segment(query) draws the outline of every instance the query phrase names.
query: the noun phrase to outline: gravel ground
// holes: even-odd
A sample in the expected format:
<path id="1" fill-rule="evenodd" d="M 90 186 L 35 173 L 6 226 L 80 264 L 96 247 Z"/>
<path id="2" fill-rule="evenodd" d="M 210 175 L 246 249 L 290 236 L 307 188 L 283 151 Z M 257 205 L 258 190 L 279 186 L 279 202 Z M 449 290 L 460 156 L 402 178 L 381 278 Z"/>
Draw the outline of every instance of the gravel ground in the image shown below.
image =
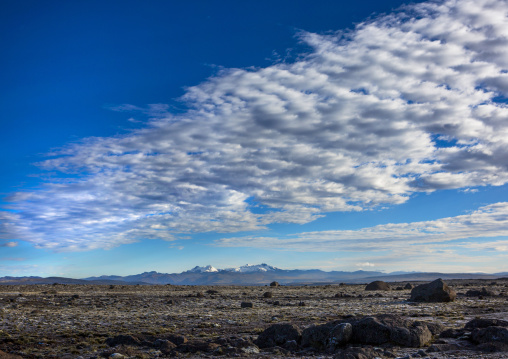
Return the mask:
<path id="1" fill-rule="evenodd" d="M 283 286 L 279 287 L 199 286 L 157 286 L 121 285 L 109 286 L 87 285 L 30 285 L 22 286 L 0 285 L 0 350 L 25 358 L 103 358 L 117 352 L 131 358 L 158 358 L 169 357 L 156 348 L 129 346 L 110 348 L 104 341 L 120 334 L 131 334 L 154 338 L 161 338 L 171 335 L 185 336 L 189 341 L 216 341 L 222 338 L 253 342 L 261 332 L 272 324 L 290 322 L 303 329 L 312 325 L 324 323 L 352 315 L 361 316 L 381 314 L 395 314 L 411 319 L 440 323 L 449 328 L 461 328 L 474 317 L 508 319 L 508 280 L 486 281 L 447 281 L 459 295 L 453 303 L 408 303 L 410 290 L 397 290 L 378 292 L 364 291 L 364 285 Z M 508 353 L 483 353 L 472 351 L 454 351 L 414 355 L 423 349 L 394 347 L 389 349 L 397 357 L 460 358 L 508 358 Z M 216 351 L 208 353 L 173 353 L 172 356 L 191 357 L 205 357 L 226 356 L 266 358 L 333 358 L 319 353 L 249 352 L 221 353 Z M 481 298 L 464 296 L 467 290 L 486 287 L 497 292 L 496 296 Z M 253 308 L 241 308 L 242 301 L 252 303 Z M 264 296 L 265 292 L 271 292 L 271 299 Z"/>

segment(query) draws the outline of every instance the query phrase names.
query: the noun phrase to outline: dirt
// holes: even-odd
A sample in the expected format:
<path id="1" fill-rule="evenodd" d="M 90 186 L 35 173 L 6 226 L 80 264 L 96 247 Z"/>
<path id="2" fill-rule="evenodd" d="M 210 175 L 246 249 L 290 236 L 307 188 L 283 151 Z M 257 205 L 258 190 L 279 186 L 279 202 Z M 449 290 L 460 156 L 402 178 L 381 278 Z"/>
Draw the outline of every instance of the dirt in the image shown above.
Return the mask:
<path id="1" fill-rule="evenodd" d="M 333 358 L 332 354 L 308 351 L 258 350 L 252 343 L 263 330 L 275 323 L 292 323 L 303 329 L 316 324 L 321 324 L 349 316 L 364 316 L 382 314 L 396 314 L 406 318 L 443 324 L 446 328 L 463 328 L 466 322 L 476 317 L 487 318 L 508 319 L 508 278 L 495 281 L 461 280 L 447 282 L 458 294 L 457 300 L 450 303 L 409 303 L 410 290 L 364 291 L 365 285 L 349 285 L 257 287 L 223 286 L 171 286 L 118 285 L 112 286 L 82 285 L 30 285 L 22 286 L 0 285 L 0 351 L 25 358 L 106 358 L 116 352 L 127 358 L 201 357 L 304 358 L 312 357 Z M 202 343 L 190 349 L 166 352 L 152 345 L 121 345 L 113 348 L 106 344 L 106 339 L 121 335 L 132 335 L 151 341 L 176 335 L 185 337 L 189 343 Z M 396 356 L 418 355 L 423 358 L 508 358 L 508 352 L 479 353 L 470 349 L 423 353 L 427 348 L 409 348 L 389 347 L 389 351 Z M 479 298 L 464 296 L 468 290 L 483 287 L 495 291 L 496 295 Z M 242 308 L 241 302 L 253 304 Z M 394 283 L 393 288 L 406 283 Z M 240 342 L 239 348 L 231 347 Z"/>

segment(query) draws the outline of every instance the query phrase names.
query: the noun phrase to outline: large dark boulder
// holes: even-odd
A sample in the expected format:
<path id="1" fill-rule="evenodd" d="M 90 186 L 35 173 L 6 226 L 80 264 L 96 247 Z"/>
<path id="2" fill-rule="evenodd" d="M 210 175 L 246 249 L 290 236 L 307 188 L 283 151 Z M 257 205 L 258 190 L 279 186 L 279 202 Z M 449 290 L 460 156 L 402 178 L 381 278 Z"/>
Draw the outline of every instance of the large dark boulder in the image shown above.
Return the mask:
<path id="1" fill-rule="evenodd" d="M 391 290 L 390 285 L 383 281 L 375 281 L 370 283 L 365 287 L 366 292 L 367 291 L 387 291 Z"/>
<path id="2" fill-rule="evenodd" d="M 386 343 L 390 341 L 390 331 L 389 327 L 383 324 L 378 318 L 372 317 L 367 317 L 353 323 L 353 342 L 357 343 L 377 345 Z"/>
<path id="3" fill-rule="evenodd" d="M 499 326 L 490 326 L 485 328 L 478 328 L 474 330 L 471 334 L 471 338 L 473 342 L 478 343 L 498 342 L 508 344 L 508 328 Z"/>
<path id="4" fill-rule="evenodd" d="M 455 300 L 457 295 L 455 291 L 449 287 L 442 279 L 438 279 L 430 283 L 420 285 L 412 289 L 411 294 L 410 300 L 414 302 L 450 302 Z"/>
<path id="5" fill-rule="evenodd" d="M 323 325 L 308 327 L 302 333 L 302 347 L 314 347 L 315 349 L 322 350 L 332 353 L 339 347 L 348 343 L 352 337 L 352 332 L 353 328 L 351 324 L 338 321 L 334 321 Z"/>
<path id="6" fill-rule="evenodd" d="M 263 348 L 267 348 L 277 346 L 284 346 L 287 342 L 291 341 L 295 341 L 299 343 L 301 339 L 301 332 L 299 328 L 295 325 L 287 323 L 287 324 L 282 323 L 280 324 L 275 324 L 269 327 L 260 334 L 256 340 L 255 343 L 258 347 Z"/>
<path id="7" fill-rule="evenodd" d="M 378 345 L 390 342 L 399 345 L 409 347 L 422 347 L 432 340 L 432 334 L 425 323 L 406 320 L 398 316 L 392 315 L 380 315 L 375 317 L 366 317 L 353 324 L 353 337 L 352 341 L 356 343 L 365 344 Z"/>

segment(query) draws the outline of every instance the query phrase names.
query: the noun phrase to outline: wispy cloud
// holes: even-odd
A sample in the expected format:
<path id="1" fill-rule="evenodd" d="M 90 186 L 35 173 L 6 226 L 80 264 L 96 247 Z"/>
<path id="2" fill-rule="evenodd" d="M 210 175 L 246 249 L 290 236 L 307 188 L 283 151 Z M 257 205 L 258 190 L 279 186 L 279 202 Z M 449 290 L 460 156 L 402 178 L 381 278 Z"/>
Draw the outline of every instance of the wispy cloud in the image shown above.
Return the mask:
<path id="1" fill-rule="evenodd" d="M 215 241 L 215 245 L 226 247 L 244 247 L 267 248 L 298 251 L 396 251 L 407 255 L 413 252 L 417 253 L 432 252 L 439 250 L 446 250 L 443 245 L 460 239 L 508 236 L 508 202 L 503 202 L 482 207 L 472 213 L 454 217 L 444 218 L 438 220 L 407 223 L 387 224 L 355 230 L 335 230 L 300 233 L 281 238 L 249 236 L 243 237 L 224 238 Z M 507 249 L 508 241 L 504 240 L 487 243 L 454 243 L 452 246 L 475 249 L 500 248 Z"/>
<path id="2" fill-rule="evenodd" d="M 507 157 L 508 145 L 507 106 L 497 100 L 508 95 L 508 4 L 501 0 L 452 0 L 417 4 L 392 14 L 361 24 L 352 32 L 329 35 L 302 33 L 300 39 L 313 47 L 313 51 L 294 63 L 280 63 L 261 69 L 230 69 L 187 91 L 182 100 L 191 108 L 186 113 L 171 115 L 168 105 L 152 105 L 145 109 L 130 105 L 116 106 L 115 111 L 136 111 L 152 117 L 148 126 L 125 135 L 107 138 L 91 138 L 65 148 L 54 158 L 40 164 L 45 168 L 79 176 L 59 177 L 41 189 L 13 194 L 9 199 L 16 211 L 2 214 L 1 239 L 17 238 L 33 242 L 36 246 L 65 250 L 108 248 L 146 238 L 175 239 L 174 234 L 211 231 L 231 232 L 261 229 L 272 222 L 306 223 L 329 211 L 357 211 L 385 204 L 403 204 L 414 192 L 502 185 L 508 181 Z M 251 198 L 270 210 L 263 214 L 253 213 L 249 204 Z M 407 236 L 403 229 L 391 230 L 386 227 L 384 231 Z M 428 238 L 420 229 L 414 229 L 423 239 Z M 376 228 L 370 235 L 379 236 L 380 230 Z"/>

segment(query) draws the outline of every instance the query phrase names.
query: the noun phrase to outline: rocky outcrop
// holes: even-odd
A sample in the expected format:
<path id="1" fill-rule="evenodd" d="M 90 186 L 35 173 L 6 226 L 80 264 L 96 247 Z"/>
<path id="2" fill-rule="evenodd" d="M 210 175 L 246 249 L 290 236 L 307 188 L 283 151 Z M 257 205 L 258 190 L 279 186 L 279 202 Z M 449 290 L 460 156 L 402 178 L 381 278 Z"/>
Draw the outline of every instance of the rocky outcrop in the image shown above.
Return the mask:
<path id="1" fill-rule="evenodd" d="M 291 343 L 295 351 L 298 347 L 293 344 L 299 344 L 302 349 L 311 348 L 319 352 L 336 353 L 350 344 L 359 345 L 383 345 L 390 344 L 407 347 L 422 347 L 430 342 L 433 334 L 426 323 L 407 320 L 395 315 L 381 315 L 361 318 L 351 318 L 308 327 L 301 332 L 296 326 L 289 324 L 274 324 L 261 333 L 255 343 L 262 348 L 278 346 L 289 349 Z"/>
<path id="2" fill-rule="evenodd" d="M 420 285 L 412 289 L 410 301 L 417 302 L 451 302 L 455 300 L 457 295 L 455 291 L 448 286 L 442 279 L 438 279 L 430 283 Z"/>

